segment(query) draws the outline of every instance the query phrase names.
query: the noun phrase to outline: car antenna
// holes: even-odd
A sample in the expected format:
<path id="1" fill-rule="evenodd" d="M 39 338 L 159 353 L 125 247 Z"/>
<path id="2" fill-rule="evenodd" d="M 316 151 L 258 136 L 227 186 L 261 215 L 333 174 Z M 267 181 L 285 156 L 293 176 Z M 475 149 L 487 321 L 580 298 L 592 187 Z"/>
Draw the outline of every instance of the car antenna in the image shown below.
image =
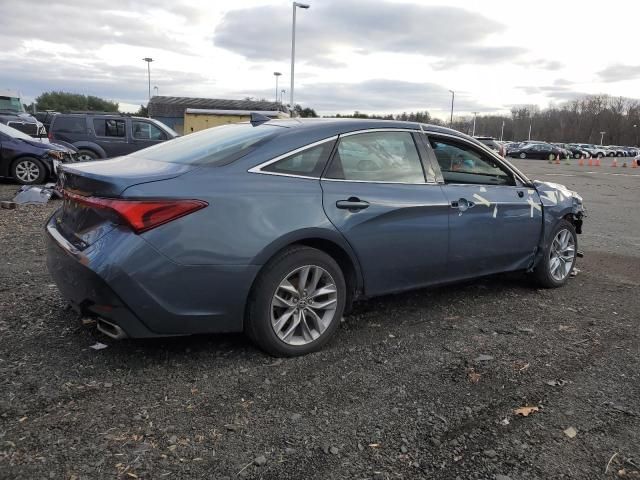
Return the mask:
<path id="1" fill-rule="evenodd" d="M 250 117 L 250 122 L 254 127 L 262 124 L 271 120 L 271 118 L 257 112 L 251 112 Z"/>

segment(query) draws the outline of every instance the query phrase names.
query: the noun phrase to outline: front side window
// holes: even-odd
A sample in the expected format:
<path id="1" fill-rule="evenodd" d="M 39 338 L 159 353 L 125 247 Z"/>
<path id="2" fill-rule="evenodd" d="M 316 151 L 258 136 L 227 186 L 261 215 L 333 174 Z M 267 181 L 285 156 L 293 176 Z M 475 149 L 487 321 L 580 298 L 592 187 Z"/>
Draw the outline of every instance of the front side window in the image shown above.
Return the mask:
<path id="1" fill-rule="evenodd" d="M 408 132 L 372 132 L 352 135 L 341 138 L 338 146 L 326 175 L 327 178 L 344 180 L 399 183 L 425 183 L 424 173 L 412 134 Z"/>
<path id="2" fill-rule="evenodd" d="M 331 152 L 334 142 L 328 141 L 321 144 L 285 158 L 264 167 L 260 170 L 267 172 L 312 177 L 319 177 L 324 167 L 326 160 Z"/>
<path id="3" fill-rule="evenodd" d="M 101 119 L 95 118 L 93 121 L 96 136 L 111 137 L 126 137 L 125 128 L 125 120 L 107 119 Z"/>
<path id="4" fill-rule="evenodd" d="M 432 138 L 430 142 L 441 170 L 445 183 L 467 184 L 508 185 L 516 185 L 511 173 L 496 160 L 485 155 L 464 144 Z"/>
<path id="5" fill-rule="evenodd" d="M 132 120 L 132 133 L 134 139 L 145 140 L 166 140 L 166 134 L 159 128 L 151 123 L 142 121 Z"/>

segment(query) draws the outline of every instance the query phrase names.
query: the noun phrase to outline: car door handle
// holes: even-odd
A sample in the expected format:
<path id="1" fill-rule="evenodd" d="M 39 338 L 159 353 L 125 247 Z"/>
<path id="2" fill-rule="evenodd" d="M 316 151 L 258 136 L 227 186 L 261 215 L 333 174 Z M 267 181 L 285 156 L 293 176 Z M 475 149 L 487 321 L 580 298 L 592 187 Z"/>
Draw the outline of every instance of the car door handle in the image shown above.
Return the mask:
<path id="1" fill-rule="evenodd" d="M 464 198 L 460 198 L 459 200 L 451 202 L 451 207 L 454 208 L 458 209 L 461 211 L 466 211 L 466 210 L 475 206 L 475 203 Z"/>
<path id="2" fill-rule="evenodd" d="M 362 210 L 368 208 L 370 204 L 365 201 L 363 201 L 356 197 L 351 197 L 347 200 L 340 200 L 336 201 L 336 207 L 339 209 L 344 209 L 352 211 L 357 211 Z"/>

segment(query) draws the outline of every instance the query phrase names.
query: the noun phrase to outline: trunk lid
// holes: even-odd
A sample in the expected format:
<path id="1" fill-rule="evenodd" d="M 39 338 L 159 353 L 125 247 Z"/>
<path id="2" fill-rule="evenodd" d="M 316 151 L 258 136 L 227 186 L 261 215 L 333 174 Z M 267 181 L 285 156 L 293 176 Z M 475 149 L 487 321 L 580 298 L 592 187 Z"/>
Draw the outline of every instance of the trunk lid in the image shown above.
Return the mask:
<path id="1" fill-rule="evenodd" d="M 171 179 L 181 175 L 195 168 L 194 166 L 154 161 L 137 158 L 120 157 L 110 160 L 77 163 L 61 165 L 59 175 L 59 186 L 66 191 L 82 196 L 108 198 L 118 198 L 129 187 L 140 184 Z M 56 225 L 61 234 L 79 250 L 83 250 L 123 222 L 117 215 L 107 209 L 93 208 L 82 203 L 71 197 L 65 196 L 62 207 L 56 214 Z"/>

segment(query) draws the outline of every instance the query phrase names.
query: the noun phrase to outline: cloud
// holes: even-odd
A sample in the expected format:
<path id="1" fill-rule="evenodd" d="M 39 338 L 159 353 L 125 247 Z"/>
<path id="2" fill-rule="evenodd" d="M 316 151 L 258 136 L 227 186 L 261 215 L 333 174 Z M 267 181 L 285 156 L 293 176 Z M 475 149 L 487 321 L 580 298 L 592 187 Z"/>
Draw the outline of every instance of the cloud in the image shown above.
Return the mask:
<path id="1" fill-rule="evenodd" d="M 603 81 L 609 83 L 630 80 L 634 80 L 640 78 L 640 65 L 613 64 L 598 72 L 598 74 Z"/>
<path id="2" fill-rule="evenodd" d="M 53 69 L 46 54 L 23 59 L 20 63 L 5 62 L 0 76 L 3 84 L 10 86 L 19 85 L 21 93 L 27 97 L 33 98 L 44 91 L 58 90 L 97 96 L 104 98 L 135 104 L 146 104 L 148 91 L 146 66 L 141 62 L 140 67 L 124 66 L 110 66 L 97 62 L 91 63 L 87 62 L 80 64 L 60 61 Z M 198 89 L 214 87 L 213 82 L 206 77 L 195 73 L 155 68 L 152 72 L 152 86 L 156 77 L 161 79 L 160 94 L 181 95 L 197 95 L 197 92 L 190 91 L 190 86 L 197 86 Z"/>
<path id="3" fill-rule="evenodd" d="M 483 44 L 492 35 L 503 31 L 505 27 L 492 19 L 460 8 L 384 2 L 367 2 L 360 0 L 328 0 L 316 3 L 308 10 L 299 10 L 297 16 L 296 50 L 299 61 L 322 64 L 338 49 L 348 48 L 357 53 L 382 52 L 415 54 L 437 58 L 436 67 L 451 66 L 462 63 L 495 63 L 515 59 L 527 50 L 517 47 L 498 47 Z M 291 9 L 272 5 L 228 11 L 215 29 L 213 40 L 215 45 L 241 55 L 252 61 L 281 61 L 290 58 Z"/>
<path id="4" fill-rule="evenodd" d="M 158 28 L 152 20 L 149 12 L 157 11 L 165 3 L 171 14 L 175 16 L 177 23 L 189 21 L 193 11 L 186 7 L 183 14 L 179 14 L 175 5 L 167 0 L 143 0 L 132 2 L 124 0 L 110 0 L 107 4 L 99 0 L 85 0 L 80 4 L 71 0 L 58 0 L 48 3 L 43 11 L 43 3 L 39 0 L 20 0 L 12 3 L 10 8 L 0 16 L 0 40 L 5 51 L 16 48 L 33 39 L 59 44 L 72 45 L 75 51 L 91 51 L 110 44 L 120 44 L 156 48 L 167 50 L 180 51 L 187 48 L 176 38 L 172 38 L 171 32 Z"/>
<path id="5" fill-rule="evenodd" d="M 438 84 L 411 82 L 387 79 L 374 79 L 355 83 L 326 83 L 306 84 L 296 88 L 296 103 L 313 108 L 322 113 L 338 113 L 358 111 L 383 113 L 388 112 L 400 113 L 406 111 L 426 110 L 433 111 L 440 110 L 447 111 L 450 107 L 451 95 L 448 89 Z M 455 111 L 468 111 L 490 112 L 498 110 L 500 106 L 491 106 L 483 105 L 467 97 L 463 94 L 456 92 Z M 236 92 L 236 96 L 243 97 L 248 95 L 271 98 L 273 93 L 269 91 L 257 92 Z"/>

